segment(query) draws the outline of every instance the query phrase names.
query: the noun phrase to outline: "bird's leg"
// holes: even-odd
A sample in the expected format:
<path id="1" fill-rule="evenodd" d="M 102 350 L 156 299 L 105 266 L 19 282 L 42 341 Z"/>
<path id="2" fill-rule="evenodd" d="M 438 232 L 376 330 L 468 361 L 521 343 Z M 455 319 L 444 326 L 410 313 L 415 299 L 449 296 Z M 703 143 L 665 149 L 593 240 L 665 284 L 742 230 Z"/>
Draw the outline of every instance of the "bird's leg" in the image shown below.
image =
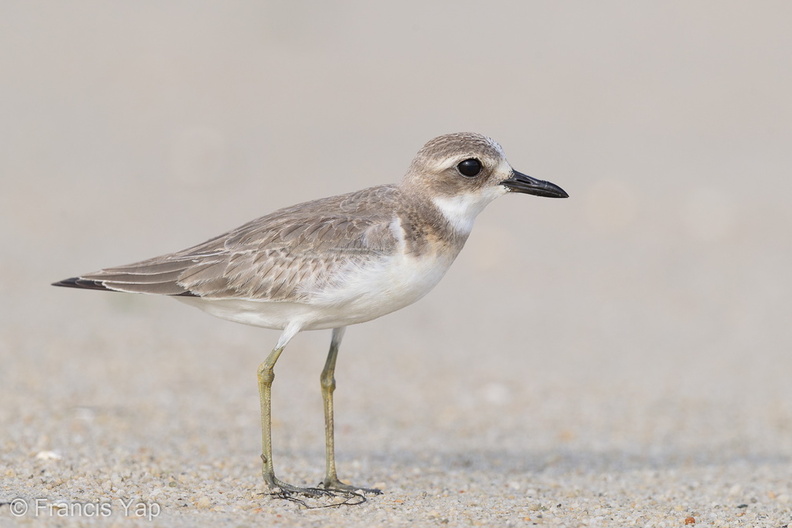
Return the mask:
<path id="1" fill-rule="evenodd" d="M 271 421 L 271 388 L 274 377 L 274 366 L 284 348 L 275 348 L 258 368 L 257 374 L 260 398 L 262 437 L 262 452 L 261 457 L 263 464 L 262 474 L 266 484 L 272 489 L 280 486 L 280 482 L 275 478 L 272 456 Z"/>
<path id="2" fill-rule="evenodd" d="M 325 365 L 320 377 L 322 395 L 324 404 L 325 426 L 326 458 L 326 473 L 322 485 L 324 489 L 347 492 L 355 492 L 360 491 L 378 494 L 382 492 L 378 489 L 365 488 L 344 483 L 338 480 L 335 460 L 334 437 L 334 418 L 333 395 L 336 385 L 334 374 L 338 350 L 346 327 L 340 327 L 333 330 L 331 343 Z"/>
<path id="3" fill-rule="evenodd" d="M 278 346 L 272 350 L 265 360 L 257 369 L 260 398 L 262 437 L 262 452 L 261 457 L 263 464 L 262 472 L 263 478 L 268 487 L 276 494 L 285 497 L 292 493 L 300 493 L 312 496 L 325 495 L 326 491 L 319 488 L 300 488 L 283 482 L 275 477 L 272 455 L 271 422 L 271 388 L 274 377 L 274 366 L 283 350 L 285 343 L 279 342 Z"/>

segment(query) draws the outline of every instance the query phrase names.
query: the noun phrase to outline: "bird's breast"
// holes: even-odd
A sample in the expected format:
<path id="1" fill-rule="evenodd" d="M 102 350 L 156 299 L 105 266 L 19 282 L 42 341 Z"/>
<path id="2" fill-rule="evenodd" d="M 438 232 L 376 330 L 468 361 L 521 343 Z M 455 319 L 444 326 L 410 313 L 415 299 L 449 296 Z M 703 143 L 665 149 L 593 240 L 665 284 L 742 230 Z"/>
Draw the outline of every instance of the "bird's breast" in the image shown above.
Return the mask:
<path id="1" fill-rule="evenodd" d="M 442 278 L 457 255 L 444 252 L 436 252 L 424 253 L 418 256 L 400 252 L 400 253 L 374 258 L 364 263 L 352 263 L 334 277 L 333 286 L 310 295 L 312 304 L 343 309 L 356 323 L 376 318 L 409 305 L 418 300 L 430 291 Z"/>

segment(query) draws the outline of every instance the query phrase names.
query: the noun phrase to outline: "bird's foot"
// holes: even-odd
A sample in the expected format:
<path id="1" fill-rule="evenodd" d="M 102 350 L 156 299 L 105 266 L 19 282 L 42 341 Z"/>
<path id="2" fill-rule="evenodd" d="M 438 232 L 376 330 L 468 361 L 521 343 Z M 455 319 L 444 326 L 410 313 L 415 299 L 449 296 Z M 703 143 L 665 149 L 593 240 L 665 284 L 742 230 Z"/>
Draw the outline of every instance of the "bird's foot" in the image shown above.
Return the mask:
<path id="1" fill-rule="evenodd" d="M 269 497 L 286 500 L 296 503 L 305 508 L 310 509 L 334 507 L 345 505 L 358 505 L 367 501 L 363 493 L 373 493 L 378 494 L 382 491 L 375 489 L 361 488 L 345 484 L 339 481 L 331 482 L 329 487 L 326 483 L 321 483 L 316 487 L 299 487 L 288 484 L 272 476 L 271 480 L 265 477 L 265 482 L 270 490 Z M 330 502 L 326 500 L 341 499 Z M 318 499 L 319 503 L 315 503 L 314 499 Z"/>
<path id="2" fill-rule="evenodd" d="M 302 495 L 309 497 L 313 497 L 332 496 L 332 493 L 320 487 L 298 487 L 284 482 L 277 478 L 273 478 L 272 481 L 267 481 L 266 483 L 270 490 L 270 495 L 277 497 L 287 498 L 285 496 Z"/>
<path id="3" fill-rule="evenodd" d="M 373 488 L 369 488 L 347 484 L 341 481 L 337 478 L 326 478 L 320 485 L 324 490 L 344 493 L 367 494 L 371 494 L 378 495 L 382 493 L 381 489 Z"/>

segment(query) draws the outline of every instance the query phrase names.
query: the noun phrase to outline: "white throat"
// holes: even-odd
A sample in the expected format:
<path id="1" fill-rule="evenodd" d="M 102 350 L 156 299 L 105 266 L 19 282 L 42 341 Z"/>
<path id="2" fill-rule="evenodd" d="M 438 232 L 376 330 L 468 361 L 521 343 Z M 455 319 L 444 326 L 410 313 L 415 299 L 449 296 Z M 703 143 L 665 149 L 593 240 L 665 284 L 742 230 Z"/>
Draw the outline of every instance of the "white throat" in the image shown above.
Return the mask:
<path id="1" fill-rule="evenodd" d="M 496 189 L 493 189 L 494 192 L 483 194 L 479 193 L 473 194 L 474 193 L 465 194 L 449 197 L 436 197 L 431 200 L 441 212 L 446 219 L 458 233 L 468 235 L 472 230 L 474 223 L 476 217 L 490 202 L 504 192 L 498 193 Z"/>

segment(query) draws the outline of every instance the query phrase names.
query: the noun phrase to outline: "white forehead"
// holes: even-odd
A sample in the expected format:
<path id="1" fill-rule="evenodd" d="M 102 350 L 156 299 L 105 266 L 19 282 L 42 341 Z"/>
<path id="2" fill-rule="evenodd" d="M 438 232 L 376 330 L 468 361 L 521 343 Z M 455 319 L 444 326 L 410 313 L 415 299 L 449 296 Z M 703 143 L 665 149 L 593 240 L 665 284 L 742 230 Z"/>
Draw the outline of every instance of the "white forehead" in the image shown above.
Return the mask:
<path id="1" fill-rule="evenodd" d="M 491 146 L 499 155 L 501 157 L 505 158 L 506 156 L 504 151 L 501 145 L 490 137 L 486 137 L 486 138 L 489 142 Z"/>

